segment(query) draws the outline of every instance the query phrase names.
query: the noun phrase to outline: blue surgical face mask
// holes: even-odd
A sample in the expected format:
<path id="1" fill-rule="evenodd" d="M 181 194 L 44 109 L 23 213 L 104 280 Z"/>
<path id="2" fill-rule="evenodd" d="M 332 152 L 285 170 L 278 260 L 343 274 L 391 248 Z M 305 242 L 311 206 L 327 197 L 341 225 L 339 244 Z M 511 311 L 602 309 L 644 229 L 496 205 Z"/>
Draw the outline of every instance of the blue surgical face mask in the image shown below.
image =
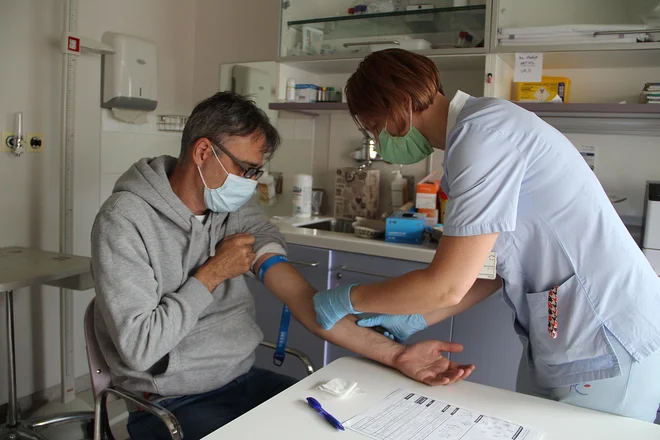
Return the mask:
<path id="1" fill-rule="evenodd" d="M 257 181 L 243 177 L 228 173 L 220 161 L 216 153 L 214 148 L 211 148 L 216 159 L 227 175 L 225 182 L 220 187 L 213 189 L 209 188 L 202 174 L 200 167 L 198 165 L 198 171 L 205 187 L 204 194 L 204 201 L 207 208 L 214 212 L 232 212 L 236 211 L 249 201 L 256 189 L 257 185 Z"/>
<path id="2" fill-rule="evenodd" d="M 392 136 L 387 130 L 387 121 L 379 136 L 379 144 L 376 148 L 382 159 L 388 162 L 396 164 L 413 164 L 419 162 L 434 153 L 434 149 L 429 142 L 412 124 L 412 111 L 411 109 L 410 120 L 410 130 L 403 136 Z"/>

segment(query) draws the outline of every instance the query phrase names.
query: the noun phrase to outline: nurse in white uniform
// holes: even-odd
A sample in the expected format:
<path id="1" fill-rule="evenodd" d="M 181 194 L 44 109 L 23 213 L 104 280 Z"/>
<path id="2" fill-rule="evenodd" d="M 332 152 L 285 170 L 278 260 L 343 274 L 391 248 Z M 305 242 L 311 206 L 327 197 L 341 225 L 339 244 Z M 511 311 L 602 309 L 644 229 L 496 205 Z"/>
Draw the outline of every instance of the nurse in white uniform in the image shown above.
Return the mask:
<path id="1" fill-rule="evenodd" d="M 327 330 L 346 315 L 370 312 L 382 315 L 357 322 L 363 326 L 381 325 L 399 340 L 472 306 L 500 289 L 516 316 L 514 327 L 526 347 L 519 374 L 519 390 L 573 404 L 653 422 L 660 402 L 660 281 L 621 221 L 595 176 L 567 138 L 535 115 L 503 99 L 473 98 L 460 91 L 450 101 L 443 94 L 437 67 L 428 58 L 393 48 L 369 55 L 350 78 L 346 87 L 349 109 L 357 124 L 377 137 L 380 154 L 388 162 L 406 164 L 422 161 L 436 149 L 445 150 L 442 188 L 448 196 L 443 236 L 430 266 L 381 283 L 366 285 L 346 285 L 314 295 L 318 322 Z M 491 250 L 497 253 L 497 280 L 476 279 Z M 450 383 L 449 374 L 441 382 Z"/>

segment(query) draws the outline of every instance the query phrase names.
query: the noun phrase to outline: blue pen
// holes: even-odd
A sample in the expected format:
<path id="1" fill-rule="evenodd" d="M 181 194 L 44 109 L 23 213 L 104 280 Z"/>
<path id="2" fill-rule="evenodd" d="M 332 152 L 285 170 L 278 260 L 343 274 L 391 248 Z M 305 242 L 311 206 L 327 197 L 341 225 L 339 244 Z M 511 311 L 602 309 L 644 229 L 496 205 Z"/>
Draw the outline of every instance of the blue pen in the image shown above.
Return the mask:
<path id="1" fill-rule="evenodd" d="M 307 401 L 310 407 L 311 407 L 317 412 L 324 417 L 326 421 L 338 430 L 344 431 L 345 429 L 341 423 L 335 418 L 323 409 L 322 405 L 315 399 L 311 397 L 307 397 Z"/>

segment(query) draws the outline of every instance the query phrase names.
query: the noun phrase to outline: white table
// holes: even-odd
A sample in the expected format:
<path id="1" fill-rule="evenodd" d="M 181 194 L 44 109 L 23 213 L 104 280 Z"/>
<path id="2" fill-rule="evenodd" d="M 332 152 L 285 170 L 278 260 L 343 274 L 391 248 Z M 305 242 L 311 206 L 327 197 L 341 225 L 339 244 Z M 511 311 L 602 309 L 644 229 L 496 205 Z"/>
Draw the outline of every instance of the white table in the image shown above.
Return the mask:
<path id="1" fill-rule="evenodd" d="M 6 423 L 0 426 L 0 440 L 9 439 L 43 439 L 34 429 L 64 422 L 80 420 L 93 420 L 93 412 L 66 413 L 27 420 L 20 420 L 16 390 L 16 376 L 14 330 L 13 291 L 20 288 L 40 284 L 76 290 L 86 290 L 93 287 L 89 258 L 18 247 L 0 248 L 0 292 L 4 292 L 6 298 L 8 383 L 9 397 Z"/>
<path id="2" fill-rule="evenodd" d="M 597 440 L 660 439 L 660 426 L 649 423 L 585 409 L 525 395 L 468 382 L 463 382 L 446 387 L 429 387 L 409 379 L 395 371 L 367 360 L 355 358 L 341 358 L 222 428 L 207 436 L 204 440 L 249 439 L 294 440 L 354 439 L 364 440 L 369 438 L 351 431 L 341 432 L 336 431 L 307 405 L 305 398 L 309 396 L 317 398 L 328 412 L 343 422 L 369 408 L 397 389 L 404 388 L 450 403 L 533 428 L 546 433 L 544 440 Z M 342 400 L 319 391 L 315 387 L 335 377 L 357 382 L 359 388 L 366 390 L 365 394 L 352 396 Z"/>

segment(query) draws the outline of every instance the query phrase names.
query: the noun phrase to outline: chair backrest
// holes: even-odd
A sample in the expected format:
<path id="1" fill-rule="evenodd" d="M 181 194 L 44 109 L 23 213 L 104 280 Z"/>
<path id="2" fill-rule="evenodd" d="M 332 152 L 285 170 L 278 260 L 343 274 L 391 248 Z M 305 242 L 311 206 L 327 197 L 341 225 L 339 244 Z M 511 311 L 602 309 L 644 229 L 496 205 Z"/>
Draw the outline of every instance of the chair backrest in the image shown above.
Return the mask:
<path id="1" fill-rule="evenodd" d="M 96 400 L 98 394 L 112 384 L 110 370 L 101 351 L 95 334 L 94 315 L 94 309 L 95 299 L 92 299 L 86 310 L 84 320 L 84 331 L 85 335 L 87 356 L 93 393 Z"/>

